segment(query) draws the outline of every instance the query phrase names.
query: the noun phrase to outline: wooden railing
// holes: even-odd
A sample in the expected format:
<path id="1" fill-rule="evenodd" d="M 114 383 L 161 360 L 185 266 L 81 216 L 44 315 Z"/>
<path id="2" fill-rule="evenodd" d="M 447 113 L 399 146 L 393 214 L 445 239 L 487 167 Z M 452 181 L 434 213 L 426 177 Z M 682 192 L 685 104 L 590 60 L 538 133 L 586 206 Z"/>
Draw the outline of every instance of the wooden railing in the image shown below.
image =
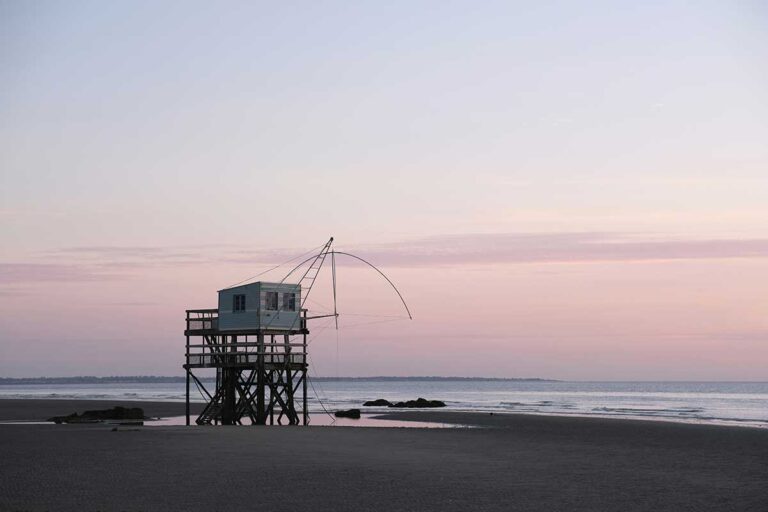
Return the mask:
<path id="1" fill-rule="evenodd" d="M 218 309 L 198 309 L 194 310 L 186 310 L 186 332 L 189 334 L 206 334 L 200 331 L 218 331 Z"/>
<path id="2" fill-rule="evenodd" d="M 186 330 L 187 340 L 185 357 L 188 365 L 209 367 L 259 364 L 260 356 L 263 356 L 263 363 L 267 365 L 305 365 L 307 349 L 305 341 L 306 337 L 286 337 L 282 335 L 261 334 L 261 343 L 257 334 L 239 334 L 223 333 L 218 331 L 218 309 L 196 309 L 186 311 Z M 302 313 L 302 324 L 306 321 L 306 309 Z M 299 338 L 302 342 L 295 342 Z"/>
<path id="3" fill-rule="evenodd" d="M 207 335 L 214 335 L 218 334 L 218 309 L 195 309 L 186 311 L 186 325 L 185 334 L 192 336 Z M 293 330 L 302 331 L 306 330 L 307 320 L 307 309 L 302 309 L 298 324 Z M 272 329 L 272 331 L 281 331 L 281 329 Z"/>

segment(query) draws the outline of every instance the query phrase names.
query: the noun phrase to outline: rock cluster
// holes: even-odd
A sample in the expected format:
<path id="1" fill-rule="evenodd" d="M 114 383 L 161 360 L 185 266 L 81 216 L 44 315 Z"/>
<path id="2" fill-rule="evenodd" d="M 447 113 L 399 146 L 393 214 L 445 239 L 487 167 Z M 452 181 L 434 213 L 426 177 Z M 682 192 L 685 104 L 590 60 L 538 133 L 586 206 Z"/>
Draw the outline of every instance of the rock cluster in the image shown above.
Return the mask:
<path id="1" fill-rule="evenodd" d="M 366 401 L 362 406 L 373 406 L 397 408 L 431 408 L 444 407 L 447 405 L 443 402 L 438 400 L 427 400 L 423 398 L 419 398 L 416 400 L 408 400 L 410 401 L 392 403 L 384 399 L 379 399 L 371 401 Z"/>
<path id="2" fill-rule="evenodd" d="M 63 423 L 95 423 L 107 420 L 128 420 L 141 421 L 148 418 L 144 417 L 144 412 L 142 408 L 127 408 L 118 406 L 113 408 L 104 410 L 96 410 L 86 411 L 79 415 L 75 412 L 67 416 L 56 416 L 48 419 L 47 421 L 51 421 L 58 424 Z"/>
<path id="3" fill-rule="evenodd" d="M 361 414 L 359 409 L 351 409 L 349 410 L 340 410 L 335 412 L 335 416 L 341 418 L 345 418 L 360 419 Z"/>
<path id="4" fill-rule="evenodd" d="M 392 405 L 388 400 L 384 399 L 376 399 L 378 400 L 367 401 L 363 403 L 363 406 L 384 406 L 388 407 Z"/>
<path id="5" fill-rule="evenodd" d="M 447 405 L 443 402 L 438 400 L 428 400 L 421 398 L 416 399 L 418 400 L 411 400 L 404 402 L 398 402 L 389 406 L 395 408 L 431 408 L 444 407 Z"/>

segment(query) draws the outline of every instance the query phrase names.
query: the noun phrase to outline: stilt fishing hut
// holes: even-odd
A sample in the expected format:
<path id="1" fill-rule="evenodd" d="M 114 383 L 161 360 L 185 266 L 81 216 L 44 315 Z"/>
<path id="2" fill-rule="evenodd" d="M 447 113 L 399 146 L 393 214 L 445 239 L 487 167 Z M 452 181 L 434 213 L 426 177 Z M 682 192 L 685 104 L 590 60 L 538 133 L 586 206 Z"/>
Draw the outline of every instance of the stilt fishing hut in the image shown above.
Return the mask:
<path id="1" fill-rule="evenodd" d="M 256 282 L 229 287 L 218 291 L 218 307 L 214 309 L 192 309 L 186 311 L 186 351 L 184 368 L 186 372 L 186 424 L 190 424 L 190 390 L 193 382 L 208 403 L 195 421 L 198 425 L 211 424 L 234 425 L 249 419 L 253 425 L 276 424 L 309 424 L 309 412 L 307 403 L 308 367 L 307 355 L 308 319 L 335 317 L 338 326 L 338 313 L 336 309 L 336 278 L 335 255 L 340 254 L 352 257 L 375 269 L 396 291 L 411 319 L 410 311 L 393 283 L 376 267 L 355 255 L 331 250 L 332 237 L 320 251 L 298 265 L 280 282 Z M 332 259 L 334 310 L 332 314 L 309 316 L 303 306 L 328 255 Z M 211 392 L 195 372 L 202 369 L 215 369 L 215 387 Z M 296 284 L 285 282 L 307 263 L 308 267 Z"/>

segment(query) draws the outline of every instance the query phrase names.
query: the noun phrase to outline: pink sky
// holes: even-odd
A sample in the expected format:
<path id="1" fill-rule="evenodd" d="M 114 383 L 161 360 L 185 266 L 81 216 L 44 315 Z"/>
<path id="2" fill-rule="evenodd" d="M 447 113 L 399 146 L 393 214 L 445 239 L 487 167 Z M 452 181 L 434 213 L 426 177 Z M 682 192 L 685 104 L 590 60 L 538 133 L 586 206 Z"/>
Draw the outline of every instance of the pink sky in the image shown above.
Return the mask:
<path id="1" fill-rule="evenodd" d="M 138 3 L 0 2 L 0 376 L 181 374 L 184 309 L 216 305 L 216 291 L 335 237 L 339 248 L 370 259 L 397 283 L 415 314 L 412 321 L 360 315 L 403 315 L 397 297 L 374 272 L 340 261 L 341 329 L 337 332 L 317 323 L 312 348 L 313 372 L 322 375 L 446 375 L 575 379 L 768 380 L 768 144 L 768 13 L 757 3 L 706 2 L 611 6 L 600 2 L 509 3 L 356 3 L 216 7 L 203 3 L 181 6 Z M 328 307 L 327 281 L 312 300 Z"/>
<path id="2" fill-rule="evenodd" d="M 641 242 L 607 234 L 456 236 L 357 247 L 343 247 L 377 262 L 400 287 L 415 317 L 410 322 L 392 289 L 372 271 L 339 257 L 339 309 L 341 313 L 338 358 L 336 333 L 326 320 L 316 320 L 311 348 L 315 372 L 322 375 L 407 375 L 418 374 L 506 376 L 538 376 L 569 379 L 765 379 L 767 350 L 765 310 L 768 304 L 761 285 L 768 276 L 768 240 L 657 241 Z M 38 258 L 57 262 L 2 265 L 4 293 L 2 372 L 5 376 L 79 374 L 178 374 L 183 350 L 183 315 L 186 308 L 215 307 L 217 290 L 252 275 L 260 267 L 238 260 L 241 252 L 256 260 L 261 251 L 231 248 L 222 255 L 214 248 L 113 248 L 67 250 Z M 332 303 L 327 273 L 322 275 L 306 306 L 317 312 L 329 311 Z M 298 248 L 272 253 L 277 263 L 303 251 Z M 279 280 L 281 270 L 269 274 Z"/>

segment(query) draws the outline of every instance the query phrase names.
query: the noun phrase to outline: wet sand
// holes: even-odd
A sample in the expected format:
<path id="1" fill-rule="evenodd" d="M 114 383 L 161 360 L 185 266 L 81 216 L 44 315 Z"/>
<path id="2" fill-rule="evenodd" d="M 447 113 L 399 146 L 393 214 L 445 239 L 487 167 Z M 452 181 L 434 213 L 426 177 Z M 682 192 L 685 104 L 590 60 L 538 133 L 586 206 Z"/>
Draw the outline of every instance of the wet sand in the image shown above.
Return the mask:
<path id="1" fill-rule="evenodd" d="M 768 430 L 607 419 L 408 411 L 385 415 L 402 420 L 451 422 L 481 425 L 485 428 L 436 429 L 325 427 L 144 427 L 114 431 L 106 425 L 0 425 L 0 510 L 159 510 L 222 509 L 381 510 L 521 510 L 530 511 L 575 510 L 711 510 L 766 511 L 768 499 Z M 84 407 L 67 401 L 0 400 L 0 418 L 31 419 L 101 407 L 87 400 Z M 153 415 L 178 415 L 179 404 L 140 404 Z M 24 410 L 25 418 L 6 410 Z"/>

